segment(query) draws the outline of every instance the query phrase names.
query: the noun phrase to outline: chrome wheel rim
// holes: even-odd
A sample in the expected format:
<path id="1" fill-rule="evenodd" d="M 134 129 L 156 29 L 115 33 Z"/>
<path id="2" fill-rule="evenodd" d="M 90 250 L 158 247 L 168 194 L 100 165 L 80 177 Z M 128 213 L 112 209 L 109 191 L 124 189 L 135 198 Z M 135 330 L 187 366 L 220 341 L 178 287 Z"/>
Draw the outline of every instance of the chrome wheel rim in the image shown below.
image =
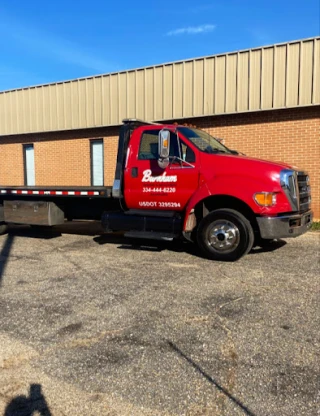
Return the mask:
<path id="1" fill-rule="evenodd" d="M 229 221 L 225 220 L 217 220 L 212 223 L 208 229 L 207 235 L 207 239 L 208 245 L 214 249 L 219 252 L 227 253 L 232 251 L 236 249 L 240 242 L 240 232 L 237 226 L 233 223 Z"/>

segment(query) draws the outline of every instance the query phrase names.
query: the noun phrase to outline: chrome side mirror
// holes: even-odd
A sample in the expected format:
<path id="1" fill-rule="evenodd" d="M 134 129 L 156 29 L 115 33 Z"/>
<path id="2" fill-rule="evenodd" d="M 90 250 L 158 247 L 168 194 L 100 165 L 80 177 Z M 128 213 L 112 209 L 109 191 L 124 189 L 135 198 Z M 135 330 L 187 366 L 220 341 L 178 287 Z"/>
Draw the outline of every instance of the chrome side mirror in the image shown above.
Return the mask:
<path id="1" fill-rule="evenodd" d="M 164 169 L 168 166 L 169 162 L 170 142 L 170 131 L 165 129 L 164 129 L 159 132 L 158 139 L 158 151 L 159 155 L 158 164 L 162 169 Z"/>

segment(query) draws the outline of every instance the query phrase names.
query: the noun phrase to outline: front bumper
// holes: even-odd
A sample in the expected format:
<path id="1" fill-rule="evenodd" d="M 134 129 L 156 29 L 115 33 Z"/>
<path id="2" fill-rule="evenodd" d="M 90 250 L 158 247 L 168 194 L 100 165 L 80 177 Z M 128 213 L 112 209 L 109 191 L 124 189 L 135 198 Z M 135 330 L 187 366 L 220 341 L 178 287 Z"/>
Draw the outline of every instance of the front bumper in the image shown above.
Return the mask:
<path id="1" fill-rule="evenodd" d="M 258 217 L 257 220 L 260 231 L 261 238 L 266 239 L 276 239 L 281 238 L 296 237 L 305 233 L 311 227 L 313 215 L 311 210 L 302 214 L 294 214 L 285 216 L 277 217 Z"/>

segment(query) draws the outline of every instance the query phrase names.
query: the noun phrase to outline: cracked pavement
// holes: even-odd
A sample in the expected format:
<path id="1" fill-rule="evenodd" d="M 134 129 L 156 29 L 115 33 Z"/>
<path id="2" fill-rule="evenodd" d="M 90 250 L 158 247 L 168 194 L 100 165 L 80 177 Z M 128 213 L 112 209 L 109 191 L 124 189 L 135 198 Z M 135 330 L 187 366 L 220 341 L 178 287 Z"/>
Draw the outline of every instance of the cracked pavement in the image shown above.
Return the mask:
<path id="1" fill-rule="evenodd" d="M 199 257 L 194 246 L 178 243 L 161 243 L 131 240 L 119 236 L 100 236 L 98 224 L 73 223 L 47 231 L 36 231 L 26 227 L 13 227 L 8 235 L 0 236 L 0 416 L 29 416 L 37 411 L 45 416 L 76 415 L 142 415 L 235 416 L 240 415 L 319 416 L 320 385 L 319 265 L 320 233 L 309 233 L 298 238 L 276 242 L 266 249 L 257 248 L 236 263 L 213 262 Z"/>

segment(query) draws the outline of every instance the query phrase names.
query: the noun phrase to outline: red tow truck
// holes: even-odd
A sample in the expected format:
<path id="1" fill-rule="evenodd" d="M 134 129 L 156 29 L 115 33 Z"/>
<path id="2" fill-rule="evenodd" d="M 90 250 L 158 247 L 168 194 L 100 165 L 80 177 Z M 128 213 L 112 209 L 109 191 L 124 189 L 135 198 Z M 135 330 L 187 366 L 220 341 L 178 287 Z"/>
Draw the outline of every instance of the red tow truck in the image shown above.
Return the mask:
<path id="1" fill-rule="evenodd" d="M 105 232 L 123 232 L 127 237 L 171 240 L 182 237 L 197 244 L 205 256 L 214 260 L 235 261 L 250 251 L 254 244 L 262 245 L 272 239 L 295 237 L 306 232 L 312 223 L 311 198 L 308 174 L 288 165 L 246 157 L 227 147 L 204 131 L 183 125 L 150 123 L 135 119 L 125 119 L 120 129 L 115 177 L 113 187 L 18 187 L 0 186 L 0 232 L 4 233 L 7 223 L 54 226 L 73 219 L 101 220 Z"/>

